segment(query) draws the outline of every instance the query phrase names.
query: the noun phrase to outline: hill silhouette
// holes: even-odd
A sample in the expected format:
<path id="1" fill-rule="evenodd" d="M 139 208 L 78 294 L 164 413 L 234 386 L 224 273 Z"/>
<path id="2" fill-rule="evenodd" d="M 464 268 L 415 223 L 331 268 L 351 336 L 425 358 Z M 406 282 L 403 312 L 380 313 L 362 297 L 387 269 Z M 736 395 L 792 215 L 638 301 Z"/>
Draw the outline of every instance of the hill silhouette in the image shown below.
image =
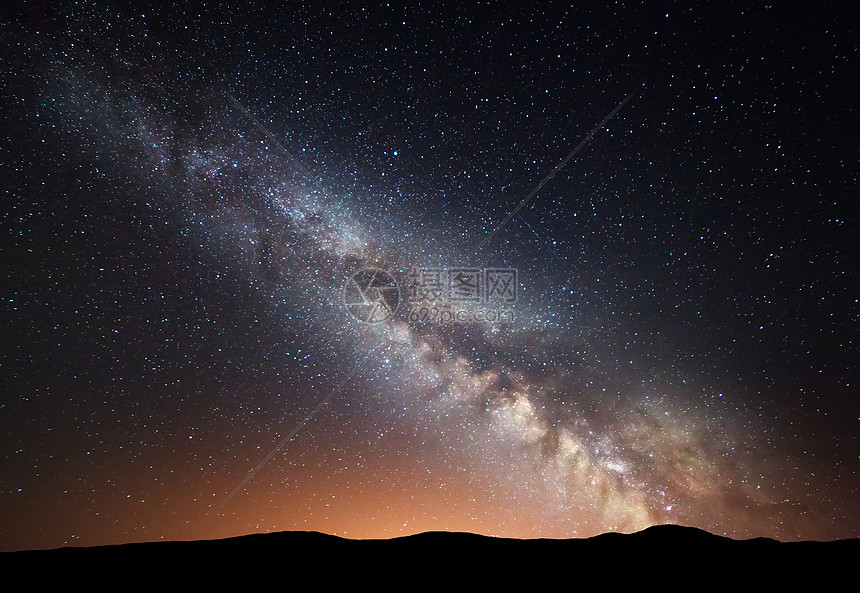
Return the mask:
<path id="1" fill-rule="evenodd" d="M 569 582 L 571 571 L 590 573 L 614 579 L 631 578 L 644 574 L 700 579 L 702 583 L 735 575 L 772 581 L 789 580 L 802 573 L 826 579 L 853 571 L 853 559 L 860 557 L 860 538 L 827 542 L 805 541 L 788 543 L 766 538 L 736 540 L 691 527 L 663 524 L 633 534 L 608 533 L 585 539 L 511 539 L 456 532 L 429 532 L 390 539 L 355 540 L 314 532 L 295 531 L 254 534 L 218 540 L 160 542 L 13 552 L 0 554 L 0 560 L 7 574 L 22 571 L 39 575 L 61 575 L 115 571 L 144 579 L 177 572 L 195 583 L 263 572 L 271 574 L 280 571 L 291 579 L 301 574 L 332 581 L 356 582 L 418 577 L 427 581 L 468 579 L 483 583 L 536 583 L 543 576 L 557 574 Z"/>

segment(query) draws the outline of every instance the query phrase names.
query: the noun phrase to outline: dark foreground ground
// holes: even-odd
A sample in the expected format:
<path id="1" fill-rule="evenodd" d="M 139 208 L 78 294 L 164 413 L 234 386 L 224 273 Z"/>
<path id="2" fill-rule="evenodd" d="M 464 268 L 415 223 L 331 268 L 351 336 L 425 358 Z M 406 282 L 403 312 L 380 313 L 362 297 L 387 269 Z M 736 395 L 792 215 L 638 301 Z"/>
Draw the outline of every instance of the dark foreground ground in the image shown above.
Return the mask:
<path id="1" fill-rule="evenodd" d="M 243 583 L 243 589 L 258 584 L 281 589 L 315 589 L 325 585 L 367 583 L 383 588 L 414 589 L 422 584 L 455 588 L 465 585 L 528 585 L 530 589 L 545 587 L 576 589 L 601 584 L 615 587 L 666 582 L 697 588 L 718 582 L 747 587 L 755 583 L 784 583 L 805 587 L 840 581 L 851 590 L 857 585 L 860 538 L 828 542 L 780 542 L 769 539 L 733 540 L 693 528 L 669 525 L 653 527 L 634 534 L 610 533 L 587 539 L 553 540 L 521 540 L 494 538 L 465 533 L 434 532 L 387 540 L 351 540 L 313 532 L 286 532 L 250 535 L 221 540 L 182 542 L 162 542 L 18 552 L 0 554 L 0 568 L 7 577 L 19 572 L 31 583 L 51 581 L 67 585 L 82 579 L 88 584 L 113 588 L 157 583 L 170 589 L 183 583 Z"/>

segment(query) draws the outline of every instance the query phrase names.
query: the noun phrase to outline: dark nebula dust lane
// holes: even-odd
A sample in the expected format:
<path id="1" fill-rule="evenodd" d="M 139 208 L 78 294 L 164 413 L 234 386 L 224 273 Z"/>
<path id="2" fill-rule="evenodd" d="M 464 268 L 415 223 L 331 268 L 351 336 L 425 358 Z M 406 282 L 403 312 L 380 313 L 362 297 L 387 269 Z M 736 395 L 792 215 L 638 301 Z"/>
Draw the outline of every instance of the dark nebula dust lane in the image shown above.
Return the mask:
<path id="1" fill-rule="evenodd" d="M 856 8 L 836 3 L 803 10 L 700 3 L 516 8 L 500 3 L 455 8 L 190 5 L 137 10 L 97 1 L 54 10 L 23 3 L 0 18 L 3 310 L 0 464 L 0 546 L 3 550 L 222 537 L 265 531 L 306 530 L 366 539 L 445 529 L 509 537 L 584 537 L 674 522 L 737 538 L 830 539 L 858 537 L 858 241 Z"/>

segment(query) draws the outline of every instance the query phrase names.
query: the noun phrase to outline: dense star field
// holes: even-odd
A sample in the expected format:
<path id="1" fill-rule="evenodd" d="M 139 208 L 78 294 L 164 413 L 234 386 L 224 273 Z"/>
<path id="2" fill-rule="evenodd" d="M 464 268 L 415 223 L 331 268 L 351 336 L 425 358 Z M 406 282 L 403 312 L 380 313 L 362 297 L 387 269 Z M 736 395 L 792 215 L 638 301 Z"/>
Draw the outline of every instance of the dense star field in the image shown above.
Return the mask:
<path id="1" fill-rule="evenodd" d="M 3 318 L 0 358 L 0 550 L 212 537 L 276 530 L 313 530 L 355 538 L 390 537 L 430 530 L 455 530 L 510 537 L 581 537 L 675 522 L 738 538 L 831 539 L 860 536 L 858 501 L 858 136 L 858 10 L 850 3 L 816 3 L 802 10 L 752 3 L 557 5 L 506 3 L 438 7 L 285 5 L 253 8 L 216 3 L 135 10 L 102 1 L 56 8 L 25 3 L 3 10 L 0 26 Z M 415 318 L 407 293 L 413 268 L 516 269 L 515 319 L 442 324 Z M 395 316 L 376 323 L 357 321 L 348 305 L 351 275 L 366 266 L 387 271 L 403 290 Z"/>

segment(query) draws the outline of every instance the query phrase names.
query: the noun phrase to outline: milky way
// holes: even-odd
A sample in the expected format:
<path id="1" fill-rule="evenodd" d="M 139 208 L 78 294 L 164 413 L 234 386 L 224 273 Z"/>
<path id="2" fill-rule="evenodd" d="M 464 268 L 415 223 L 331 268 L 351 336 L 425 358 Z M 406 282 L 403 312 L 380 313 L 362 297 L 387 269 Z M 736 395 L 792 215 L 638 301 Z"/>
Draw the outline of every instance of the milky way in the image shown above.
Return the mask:
<path id="1" fill-rule="evenodd" d="M 311 529 L 355 537 L 385 537 L 437 528 L 519 537 L 580 537 L 676 522 L 738 537 L 829 538 L 857 536 L 856 362 L 857 286 L 853 272 L 857 145 L 838 128 L 858 121 L 844 98 L 858 48 L 826 14 L 793 48 L 785 42 L 800 15 L 732 13 L 717 21 L 712 9 L 537 12 L 399 12 L 392 9 L 322 14 L 154 11 L 140 15 L 94 6 L 44 18 L 27 14 L 4 21 L 6 130 L 3 163 L 9 181 L 4 219 L 8 345 L 4 348 L 3 543 L 5 549 L 173 538 L 220 537 L 261 530 Z M 351 318 L 343 303 L 343 284 L 361 267 L 386 269 L 404 286 L 412 266 L 516 267 L 520 290 L 513 323 L 434 324 L 412 321 L 405 302 L 391 320 L 368 325 Z M 764 42 L 756 34 L 762 18 L 787 30 Z"/>

